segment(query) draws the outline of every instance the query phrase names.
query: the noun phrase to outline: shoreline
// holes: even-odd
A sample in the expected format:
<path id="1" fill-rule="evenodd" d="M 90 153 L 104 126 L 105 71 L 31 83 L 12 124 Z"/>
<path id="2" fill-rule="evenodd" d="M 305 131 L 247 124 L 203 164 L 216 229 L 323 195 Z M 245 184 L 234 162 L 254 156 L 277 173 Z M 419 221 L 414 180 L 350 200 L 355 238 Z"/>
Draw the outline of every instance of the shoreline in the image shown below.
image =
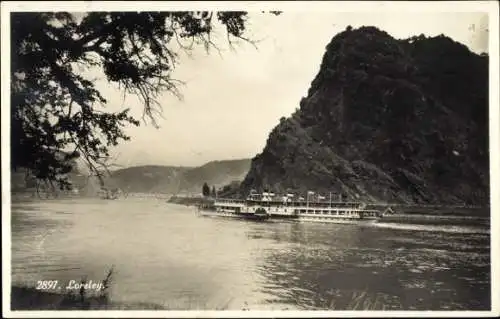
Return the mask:
<path id="1" fill-rule="evenodd" d="M 141 302 L 115 302 L 108 299 L 97 296 L 91 296 L 86 298 L 82 301 L 78 294 L 66 294 L 37 290 L 31 287 L 25 287 L 13 285 L 11 288 L 11 311 L 77 310 L 95 310 L 162 310 L 166 311 L 173 310 L 181 310 L 183 309 L 169 308 L 155 303 Z M 365 291 L 353 291 L 352 297 L 343 298 L 343 307 L 340 309 L 335 308 L 336 303 L 332 300 L 329 307 L 325 307 L 325 310 L 363 310 L 385 310 L 386 306 L 380 301 L 377 295 L 370 294 Z M 220 311 L 228 310 L 229 301 L 226 303 L 211 310 Z M 251 310 L 245 307 L 240 310 Z"/>
<path id="2" fill-rule="evenodd" d="M 38 290 L 32 287 L 13 285 L 10 290 L 11 300 L 11 311 L 52 310 L 169 310 L 161 305 L 152 303 L 142 302 L 127 303 L 123 302 L 115 302 L 111 300 L 106 296 L 100 295 L 91 295 L 83 298 L 77 293 L 61 293 Z"/>

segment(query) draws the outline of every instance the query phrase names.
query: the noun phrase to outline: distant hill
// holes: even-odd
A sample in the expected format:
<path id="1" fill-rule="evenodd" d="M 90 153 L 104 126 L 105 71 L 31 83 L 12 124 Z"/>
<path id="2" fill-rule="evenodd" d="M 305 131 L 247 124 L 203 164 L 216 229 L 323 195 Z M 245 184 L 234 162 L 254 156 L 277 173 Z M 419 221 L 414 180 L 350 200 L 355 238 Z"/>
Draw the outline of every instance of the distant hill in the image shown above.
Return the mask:
<path id="1" fill-rule="evenodd" d="M 218 189 L 235 181 L 241 182 L 249 171 L 251 162 L 250 159 L 241 159 L 239 160 L 227 160 L 210 162 L 202 166 L 191 169 L 184 172 L 180 185 L 180 189 L 183 191 L 194 192 L 200 192 L 205 181 L 210 187 L 214 186 Z"/>
<path id="2" fill-rule="evenodd" d="M 105 186 L 111 188 L 120 188 L 126 193 L 165 193 L 169 194 L 184 193 L 200 193 L 202 189 L 203 184 L 207 183 L 210 187 L 221 188 L 236 181 L 241 182 L 247 174 L 250 167 L 250 159 L 241 159 L 239 160 L 226 160 L 210 162 L 199 167 L 183 167 L 152 165 L 130 167 L 116 170 L 111 172 L 111 176 L 105 178 Z M 96 178 L 88 178 L 75 167 L 69 177 L 75 187 L 79 189 L 81 194 L 91 195 L 96 194 L 100 187 L 99 183 Z M 35 180 L 31 178 L 25 179 L 25 173 L 21 171 L 12 173 L 12 189 L 14 192 L 19 191 L 31 191 L 35 190 Z"/>
<path id="3" fill-rule="evenodd" d="M 219 188 L 234 181 L 242 181 L 248 172 L 250 165 L 250 159 L 243 159 L 239 160 L 233 160 L 213 161 L 199 167 L 181 167 L 159 166 L 141 166 L 131 167 L 114 171 L 107 182 L 114 187 L 118 187 L 127 192 L 154 193 L 200 193 L 204 183 L 206 183 L 211 187 Z"/>
<path id="4" fill-rule="evenodd" d="M 33 193 L 37 191 L 42 192 L 56 193 L 61 196 L 64 193 L 73 194 L 70 190 L 61 191 L 56 182 L 51 185 L 42 181 L 38 180 L 32 175 L 27 173 L 27 169 L 20 168 L 16 171 L 11 171 L 11 193 Z M 100 184 L 97 178 L 89 177 L 85 170 L 81 170 L 76 162 L 73 162 L 73 168 L 68 174 L 68 179 L 72 185 L 71 187 L 78 190 L 78 194 L 85 196 L 90 195 L 92 196 L 97 194 L 100 188 Z"/>
<path id="5" fill-rule="evenodd" d="M 307 96 L 301 100 L 295 113 L 289 118 L 283 118 L 270 134 L 265 149 L 252 160 L 251 169 L 238 190 L 242 196 L 252 189 L 261 190 L 305 192 L 311 190 L 327 193 L 342 194 L 345 198 L 408 203 L 430 203 L 487 205 L 489 201 L 488 89 L 488 56 L 475 54 L 465 46 L 443 35 L 429 38 L 422 35 L 402 40 L 395 39 L 385 32 L 373 27 L 349 28 L 334 36 L 327 46 L 317 75 L 312 82 Z"/>
<path id="6" fill-rule="evenodd" d="M 121 189 L 125 192 L 146 193 L 175 193 L 179 191 L 179 187 L 183 174 L 192 168 L 186 167 L 177 167 L 169 166 L 149 165 L 147 166 L 142 166 L 130 167 L 114 171 L 111 173 L 111 177 L 106 180 L 105 184 L 111 187 L 116 187 Z"/>

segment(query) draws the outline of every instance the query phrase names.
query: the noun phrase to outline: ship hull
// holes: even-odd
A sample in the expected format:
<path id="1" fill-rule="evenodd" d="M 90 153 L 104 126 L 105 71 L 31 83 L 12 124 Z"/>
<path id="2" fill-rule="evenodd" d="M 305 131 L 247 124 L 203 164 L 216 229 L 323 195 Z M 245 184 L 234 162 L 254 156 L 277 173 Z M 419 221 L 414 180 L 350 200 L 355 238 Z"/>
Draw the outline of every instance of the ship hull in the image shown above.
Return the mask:
<path id="1" fill-rule="evenodd" d="M 201 210 L 197 213 L 201 216 L 206 217 L 211 217 L 228 218 L 248 220 L 257 221 L 265 221 L 274 222 L 283 221 L 306 222 L 321 223 L 344 224 L 371 224 L 376 223 L 379 219 L 370 219 L 348 218 L 315 217 L 305 216 L 289 216 L 267 215 L 259 215 L 240 213 L 220 211 L 208 210 Z"/>
<path id="2" fill-rule="evenodd" d="M 375 223 L 387 213 L 374 208 L 366 208 L 366 204 L 352 203 L 319 203 L 309 202 L 305 203 L 293 202 L 275 202 L 251 200 L 218 199 L 209 207 L 201 207 L 201 215 L 205 216 L 234 218 L 274 222 L 289 220 L 299 222 L 333 223 L 340 224 L 370 224 Z"/>
<path id="3" fill-rule="evenodd" d="M 201 216 L 206 217 L 214 217 L 229 218 L 240 219 L 256 221 L 265 221 L 269 219 L 269 215 L 263 215 L 247 214 L 231 212 L 218 211 L 208 210 L 201 210 L 197 213 Z"/>
<path id="4" fill-rule="evenodd" d="M 358 219 L 350 218 L 352 219 L 332 218 L 321 218 L 309 217 L 299 216 L 296 220 L 300 222 L 306 222 L 323 223 L 344 224 L 371 224 L 375 223 L 379 220 L 377 219 Z"/>

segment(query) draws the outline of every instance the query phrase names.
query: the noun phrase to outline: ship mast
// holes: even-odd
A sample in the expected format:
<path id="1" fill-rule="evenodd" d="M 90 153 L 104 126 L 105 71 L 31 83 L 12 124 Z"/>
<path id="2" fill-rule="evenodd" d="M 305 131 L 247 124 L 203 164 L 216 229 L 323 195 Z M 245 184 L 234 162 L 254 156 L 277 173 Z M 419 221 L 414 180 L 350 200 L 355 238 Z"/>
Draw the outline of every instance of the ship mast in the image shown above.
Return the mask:
<path id="1" fill-rule="evenodd" d="M 309 191 L 307 192 L 306 203 L 306 209 L 308 210 L 306 210 L 308 213 L 309 209 L 309 195 L 311 195 L 315 193 L 311 191 Z"/>
<path id="2" fill-rule="evenodd" d="M 309 209 L 309 190 L 306 195 L 306 213 L 308 213 Z"/>

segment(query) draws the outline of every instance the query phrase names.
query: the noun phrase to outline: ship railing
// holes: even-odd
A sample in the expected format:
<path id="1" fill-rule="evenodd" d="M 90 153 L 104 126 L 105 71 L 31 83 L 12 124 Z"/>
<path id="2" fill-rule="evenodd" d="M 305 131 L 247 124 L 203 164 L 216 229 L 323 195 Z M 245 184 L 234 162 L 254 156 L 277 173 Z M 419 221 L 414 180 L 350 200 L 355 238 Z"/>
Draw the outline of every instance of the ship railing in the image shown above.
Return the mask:
<path id="1" fill-rule="evenodd" d="M 363 209 L 367 210 L 375 208 L 379 206 L 379 205 L 369 203 L 353 202 L 339 202 L 319 201 L 290 201 L 274 200 L 270 201 L 257 199 L 248 198 L 244 200 L 240 199 L 223 198 L 219 198 L 214 201 L 218 204 L 239 204 L 254 205 L 288 207 L 302 207 L 306 206 L 316 208 L 338 208 L 359 209 Z"/>
<path id="2" fill-rule="evenodd" d="M 244 204 L 245 202 L 244 200 L 234 199 L 222 199 L 218 198 L 220 199 L 216 199 L 216 203 L 220 204 L 223 203 L 227 203 L 240 204 Z"/>

